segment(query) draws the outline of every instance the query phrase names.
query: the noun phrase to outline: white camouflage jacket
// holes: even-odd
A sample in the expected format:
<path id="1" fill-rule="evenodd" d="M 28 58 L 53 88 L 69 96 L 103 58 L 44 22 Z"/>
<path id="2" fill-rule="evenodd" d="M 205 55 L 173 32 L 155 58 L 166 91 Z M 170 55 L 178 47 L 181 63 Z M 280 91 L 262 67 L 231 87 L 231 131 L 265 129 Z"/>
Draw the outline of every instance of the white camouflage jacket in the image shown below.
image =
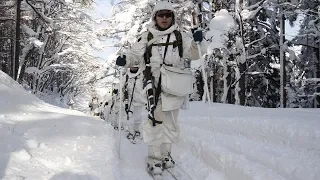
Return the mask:
<path id="1" fill-rule="evenodd" d="M 156 29 L 154 20 L 147 28 L 148 31 L 142 34 L 140 41 L 133 44 L 132 48 L 125 53 L 127 58 L 125 67 L 131 67 L 135 65 L 145 65 L 143 55 L 146 49 L 148 41 L 147 37 L 149 32 L 153 33 L 153 38 L 158 40 L 154 43 L 166 43 L 168 34 L 171 34 L 169 42 L 175 42 L 176 38 L 173 32 L 175 30 L 179 30 L 177 24 L 173 24 L 170 28 L 164 31 L 160 31 Z M 184 67 L 184 59 L 198 60 L 199 58 L 198 49 L 196 44 L 192 37 L 191 37 L 185 33 L 180 31 L 182 36 L 183 48 L 183 58 L 180 58 L 179 53 L 178 47 L 173 48 L 172 44 L 168 46 L 167 53 L 165 59 L 165 64 L 172 64 L 179 67 Z M 150 58 L 150 63 L 153 75 L 155 79 L 155 85 L 157 85 L 159 80 L 160 72 L 160 67 L 163 62 L 163 57 L 165 49 L 165 46 L 160 46 L 158 47 L 154 46 L 151 51 L 152 55 Z M 183 105 L 184 101 L 189 98 L 176 96 L 162 92 L 160 97 L 162 105 L 162 111 L 168 111 L 178 109 Z M 201 51 L 205 52 L 205 47 L 201 44 Z"/>

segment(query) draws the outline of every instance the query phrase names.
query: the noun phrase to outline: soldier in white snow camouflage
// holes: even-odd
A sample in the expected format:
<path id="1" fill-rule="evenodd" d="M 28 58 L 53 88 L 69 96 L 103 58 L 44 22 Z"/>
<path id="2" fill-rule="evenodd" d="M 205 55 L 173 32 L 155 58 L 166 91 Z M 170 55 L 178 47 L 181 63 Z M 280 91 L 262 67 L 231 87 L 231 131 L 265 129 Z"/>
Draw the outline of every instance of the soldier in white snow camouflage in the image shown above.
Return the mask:
<path id="1" fill-rule="evenodd" d="M 155 6 L 151 17 L 152 23 L 147 26 L 148 31 L 142 34 L 141 39 L 133 45 L 131 49 L 122 56 L 117 57 L 116 65 L 130 67 L 138 64 L 145 65 L 146 70 L 144 71 L 144 75 L 149 68 L 152 75 L 152 84 L 156 102 L 156 107 L 153 112 L 155 116 L 149 115 L 148 120 L 142 124 L 143 136 L 144 140 L 148 145 L 148 161 L 147 163 L 149 172 L 154 175 L 161 175 L 164 168 L 170 168 L 174 166 L 174 161 L 172 160 L 171 153 L 172 144 L 178 141 L 180 132 L 178 122 L 179 109 L 183 107 L 184 104 L 188 102 L 189 90 L 190 87 L 181 87 L 181 84 L 187 83 L 192 86 L 192 82 L 183 82 L 189 74 L 185 74 L 184 59 L 189 59 L 194 60 L 199 59 L 197 45 L 195 41 L 202 42 L 202 31 L 195 31 L 193 38 L 182 32 L 180 32 L 175 20 L 177 16 L 171 3 L 165 2 L 158 2 Z M 148 97 L 148 103 L 152 102 L 150 99 L 154 97 Z M 145 91 L 151 88 L 147 85 Z M 168 73 L 168 69 L 173 70 Z M 177 72 L 182 72 L 182 74 Z"/>

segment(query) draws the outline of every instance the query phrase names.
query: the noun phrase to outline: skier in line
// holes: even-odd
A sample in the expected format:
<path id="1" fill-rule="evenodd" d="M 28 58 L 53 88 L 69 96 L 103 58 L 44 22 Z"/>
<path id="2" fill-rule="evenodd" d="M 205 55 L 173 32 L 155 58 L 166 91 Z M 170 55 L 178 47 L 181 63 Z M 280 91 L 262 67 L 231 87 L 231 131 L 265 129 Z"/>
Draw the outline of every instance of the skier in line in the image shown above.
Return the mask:
<path id="1" fill-rule="evenodd" d="M 120 84 L 115 82 L 112 94 L 112 102 L 110 108 L 111 125 L 113 126 L 115 130 L 118 130 L 118 123 L 120 108 L 120 97 L 119 92 Z M 121 121 L 121 130 L 125 129 L 124 128 L 123 125 L 123 121 Z"/>
<path id="2" fill-rule="evenodd" d="M 174 162 L 171 156 L 171 152 L 172 144 L 178 141 L 180 130 L 179 132 L 178 119 L 179 110 L 188 100 L 188 95 L 180 96 L 174 95 L 162 88 L 162 83 L 166 83 L 160 75 L 162 75 L 161 69 L 168 67 L 176 67 L 180 69 L 184 67 L 184 59 L 188 59 L 195 60 L 199 59 L 198 50 L 196 42 L 200 42 L 203 40 L 202 31 L 196 29 L 193 34 L 193 38 L 182 32 L 180 32 L 176 21 L 177 16 L 171 3 L 167 2 L 157 2 L 153 10 L 151 19 L 152 23 L 147 27 L 148 31 L 142 34 L 141 38 L 133 45 L 131 49 L 122 56 L 119 56 L 115 63 L 120 66 L 131 67 L 138 64 L 146 64 L 144 73 L 146 77 L 146 70 L 150 69 L 153 81 L 153 91 L 160 92 L 155 94 L 155 104 L 154 117 L 148 115 L 149 120 L 142 123 L 143 136 L 144 140 L 148 145 L 148 154 L 147 165 L 149 173 L 155 176 L 161 176 L 164 168 L 170 168 L 174 166 Z M 175 88 L 184 91 L 183 87 L 170 87 Z M 171 76 L 173 78 L 179 76 L 179 73 Z M 206 49 L 201 42 L 201 49 Z M 181 82 L 177 81 L 170 84 L 178 84 Z M 147 97 L 149 102 L 154 97 Z"/>
<path id="3" fill-rule="evenodd" d="M 132 142 L 136 142 L 135 141 L 140 139 L 140 135 L 141 135 L 139 127 L 140 127 L 142 120 L 142 110 L 145 105 L 147 102 L 142 93 L 143 89 L 142 74 L 141 68 L 138 67 L 140 66 L 133 66 L 127 71 L 126 80 L 124 87 L 125 87 L 124 92 L 125 96 L 127 96 L 128 100 L 126 104 L 125 105 L 125 113 L 124 117 L 129 121 L 125 121 L 127 125 L 128 129 L 128 133 L 126 137 Z"/>
<path id="4" fill-rule="evenodd" d="M 106 121 L 110 120 L 108 119 L 110 114 L 110 108 L 111 100 L 113 99 L 108 99 L 110 100 L 106 100 L 104 103 L 103 110 L 103 118 L 101 119 L 104 119 Z"/>
<path id="5" fill-rule="evenodd" d="M 89 104 L 90 112 L 91 115 L 96 116 L 97 116 L 96 110 L 99 106 L 99 102 L 97 97 L 95 96 L 94 96 Z"/>
<path id="6" fill-rule="evenodd" d="M 104 97 L 103 106 L 103 116 L 102 120 L 103 119 L 106 121 L 110 122 L 110 117 L 111 119 L 110 113 L 112 101 L 112 97 L 113 93 L 112 94 L 112 89 L 110 89 Z"/>
<path id="7" fill-rule="evenodd" d="M 74 101 L 72 97 L 69 97 L 69 100 L 67 104 L 69 109 L 73 109 L 74 107 L 75 102 Z"/>

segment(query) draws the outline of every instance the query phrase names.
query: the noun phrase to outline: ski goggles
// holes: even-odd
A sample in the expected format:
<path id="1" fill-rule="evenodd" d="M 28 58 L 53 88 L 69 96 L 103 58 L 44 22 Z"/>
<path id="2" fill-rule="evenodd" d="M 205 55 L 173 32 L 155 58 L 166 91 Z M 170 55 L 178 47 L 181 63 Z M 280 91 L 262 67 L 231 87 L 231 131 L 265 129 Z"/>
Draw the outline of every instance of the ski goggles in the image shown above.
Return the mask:
<path id="1" fill-rule="evenodd" d="M 161 12 L 161 11 L 157 13 L 156 16 L 162 18 L 166 17 L 169 18 L 173 16 L 173 13 L 171 11 L 163 12 Z"/>

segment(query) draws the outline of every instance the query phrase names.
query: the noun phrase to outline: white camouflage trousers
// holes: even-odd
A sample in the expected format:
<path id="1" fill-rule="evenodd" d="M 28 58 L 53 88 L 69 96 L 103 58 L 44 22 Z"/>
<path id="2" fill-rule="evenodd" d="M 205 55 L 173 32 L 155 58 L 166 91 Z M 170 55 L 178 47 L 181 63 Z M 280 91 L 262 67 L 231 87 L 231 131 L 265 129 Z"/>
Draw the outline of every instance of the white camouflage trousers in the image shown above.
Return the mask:
<path id="1" fill-rule="evenodd" d="M 135 106 L 133 105 L 131 109 L 132 109 L 133 114 L 129 112 L 129 120 L 124 120 L 125 124 L 127 125 L 128 131 L 132 134 L 134 134 L 136 130 L 140 132 L 139 126 L 140 127 L 142 120 L 142 110 L 144 106 Z M 125 112 L 124 116 L 125 118 L 123 119 L 127 119 L 127 115 Z"/>
<path id="2" fill-rule="evenodd" d="M 156 124 L 156 126 L 152 126 L 152 124 L 149 120 L 144 122 L 142 126 L 143 133 L 143 137 L 144 141 L 148 144 L 148 156 L 153 158 L 156 159 L 161 159 L 171 153 L 171 150 L 172 144 L 177 142 L 178 141 L 180 132 L 178 124 L 178 119 L 179 109 L 168 111 L 162 111 L 162 109 L 161 102 L 159 102 L 155 110 L 155 119 L 159 121 L 162 121 L 162 124 Z"/>
<path id="3" fill-rule="evenodd" d="M 118 126 L 118 122 L 120 117 L 120 112 L 119 114 L 120 107 L 116 106 L 115 105 L 111 111 L 111 125 L 117 128 L 118 128 L 119 124 Z M 123 108 L 122 112 L 121 127 L 123 127 L 123 122 L 125 118 L 125 113 Z"/>

